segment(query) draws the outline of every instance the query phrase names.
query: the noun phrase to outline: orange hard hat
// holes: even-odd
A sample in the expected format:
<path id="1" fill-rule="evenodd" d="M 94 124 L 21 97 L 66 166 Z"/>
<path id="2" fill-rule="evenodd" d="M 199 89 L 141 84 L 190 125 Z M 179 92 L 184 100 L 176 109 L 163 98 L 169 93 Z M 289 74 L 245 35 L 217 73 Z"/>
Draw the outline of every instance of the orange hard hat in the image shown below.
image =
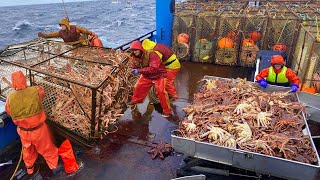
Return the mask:
<path id="1" fill-rule="evenodd" d="M 184 33 L 180 33 L 182 34 L 179 34 L 177 38 L 179 44 L 180 43 L 188 43 L 189 41 L 189 35 Z"/>
<path id="2" fill-rule="evenodd" d="M 282 43 L 277 43 L 279 44 L 275 44 L 273 47 L 273 50 L 276 51 L 285 52 L 286 50 L 286 45 Z"/>
<path id="3" fill-rule="evenodd" d="M 271 65 L 279 64 L 284 65 L 285 62 L 284 59 L 281 55 L 274 55 L 271 59 Z"/>
<path id="4" fill-rule="evenodd" d="M 253 40 L 249 38 L 245 38 L 247 39 L 243 39 L 243 41 L 242 45 L 245 46 L 253 46 L 255 44 L 254 40 Z"/>
<path id="5" fill-rule="evenodd" d="M 130 46 L 129 50 L 139 50 L 143 51 L 143 49 L 142 45 L 140 41 L 136 40 L 135 42 L 134 40 Z"/>
<path id="6" fill-rule="evenodd" d="M 221 48 L 232 48 L 234 44 L 233 40 L 229 38 L 221 38 L 218 42 L 218 47 Z"/>

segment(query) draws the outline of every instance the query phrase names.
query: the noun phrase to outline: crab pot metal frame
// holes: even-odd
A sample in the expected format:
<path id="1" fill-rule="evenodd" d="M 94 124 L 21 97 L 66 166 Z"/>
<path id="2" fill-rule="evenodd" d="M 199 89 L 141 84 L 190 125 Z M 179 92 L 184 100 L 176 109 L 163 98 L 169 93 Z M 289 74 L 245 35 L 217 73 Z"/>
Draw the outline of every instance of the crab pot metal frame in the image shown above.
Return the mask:
<path id="1" fill-rule="evenodd" d="M 227 65 L 231 65 L 254 66 L 254 63 L 247 64 L 241 61 L 242 46 L 241 46 L 243 39 L 248 37 L 248 33 L 252 31 L 256 31 L 256 27 L 260 27 L 261 38 L 256 44 L 259 49 L 272 49 L 275 44 L 279 43 L 283 43 L 287 45 L 286 53 L 288 56 L 288 66 L 292 58 L 292 51 L 293 53 L 299 32 L 299 24 L 304 20 L 301 16 L 297 14 L 291 6 L 292 2 L 287 0 L 279 2 L 271 1 L 260 1 L 260 6 L 247 6 L 249 2 L 243 1 L 238 2 L 232 1 L 222 4 L 211 1 L 207 2 L 189 1 L 176 5 L 177 9 L 175 16 L 173 28 L 172 39 L 173 50 L 179 55 L 181 51 L 188 55 L 187 58 L 182 58 L 182 60 L 190 60 L 197 62 L 204 62 Z M 227 36 L 232 31 L 238 34 L 234 41 L 235 45 L 232 50 L 222 50 L 217 47 L 217 43 L 219 39 Z M 186 33 L 190 36 L 188 48 L 177 43 L 177 36 L 181 33 Z M 311 11 L 317 11 L 313 14 L 320 14 L 315 7 L 318 3 L 302 1 L 297 3 L 303 4 L 307 3 L 303 9 L 308 12 Z M 210 43 L 213 43 L 211 53 L 203 59 L 199 54 L 207 50 L 199 50 L 203 43 L 205 48 L 211 47 Z M 230 55 L 231 53 L 233 58 L 234 50 L 236 53 L 236 58 L 231 62 Z M 208 36 L 212 32 L 214 33 L 214 38 Z"/>
<path id="2" fill-rule="evenodd" d="M 213 63 L 214 59 L 214 49 L 216 49 L 217 43 L 217 38 L 215 33 L 217 32 L 217 24 L 219 21 L 219 16 L 222 12 L 207 11 L 203 11 L 198 14 L 196 22 L 196 29 L 195 42 L 192 61 L 199 62 L 204 62 Z"/>
<path id="3" fill-rule="evenodd" d="M 172 46 L 174 53 L 175 51 L 177 55 L 179 59 L 180 60 L 185 61 L 189 61 L 193 52 L 193 48 L 195 43 L 196 25 L 196 23 L 195 25 L 197 15 L 195 12 L 191 11 L 185 11 L 181 12 L 178 12 L 174 14 L 173 28 L 172 31 Z M 185 33 L 190 36 L 189 37 L 189 43 L 185 44 L 186 45 L 181 46 L 182 43 L 178 43 L 177 39 L 180 33 Z"/>
<path id="4" fill-rule="evenodd" d="M 314 86 L 316 91 L 316 92 L 320 93 L 320 44 L 316 40 L 317 28 L 316 26 L 312 26 L 306 27 L 301 24 L 300 27 L 300 32 L 295 50 L 293 54 L 294 56 L 294 60 L 292 63 L 292 69 L 297 72 L 297 74 L 301 81 L 301 84 L 304 85 L 304 83 L 307 87 Z"/>
<path id="5" fill-rule="evenodd" d="M 101 137 L 106 130 L 102 123 L 106 123 L 104 117 L 106 113 L 112 113 L 112 107 L 116 106 L 123 108 L 124 102 L 110 101 L 102 95 L 107 92 L 114 80 L 115 75 L 120 75 L 121 78 L 126 77 L 130 70 L 126 64 L 129 59 L 125 55 L 118 57 L 116 51 L 108 48 L 97 48 L 73 46 L 74 47 L 56 55 L 51 56 L 50 51 L 46 52 L 38 46 L 31 47 L 30 45 L 16 50 L 16 53 L 7 53 L 14 50 L 8 48 L 1 54 L 0 58 L 1 62 L 20 69 L 24 69 L 30 80 L 29 85 L 39 85 L 43 87 L 46 93 L 45 99 L 43 101 L 43 106 L 48 116 L 48 123 L 54 126 L 58 133 L 64 136 L 70 137 L 78 142 L 87 146 L 91 146 L 95 141 Z M 73 54 L 78 54 L 80 49 L 99 51 L 100 53 L 105 52 L 108 58 L 111 58 L 113 53 L 115 59 L 121 62 L 117 64 L 112 64 L 110 60 L 106 59 L 109 63 L 97 61 L 100 57 L 90 56 L 91 61 L 80 56 L 73 58 Z M 29 58 L 25 55 L 19 58 L 25 59 L 14 58 L 15 54 L 31 51 L 36 51 L 36 55 L 45 54 L 42 59 L 33 58 Z M 126 95 L 129 96 L 130 87 L 125 90 L 119 88 L 117 92 L 110 92 L 114 97 L 118 97 Z M 91 84 L 90 75 L 97 75 L 102 68 L 106 68 L 108 75 L 102 77 L 96 76 L 91 79 L 100 79 Z M 69 113 L 75 112 L 75 116 L 72 118 L 66 114 L 54 114 L 58 110 Z M 77 123 L 69 127 L 61 122 L 65 121 L 70 121 L 70 119 Z M 62 73 L 68 69 L 72 69 L 73 74 L 66 75 Z M 77 75 L 83 74 L 82 79 L 74 78 Z M 121 86 L 127 86 L 126 82 L 122 82 Z M 72 108 L 65 106 L 68 104 L 73 104 Z M 105 106 L 107 101 L 109 101 L 108 106 Z M 91 101 L 86 101 L 85 97 Z M 86 128 L 76 128 L 81 126 Z M 64 98 L 65 102 L 60 100 Z M 43 58 L 49 56 L 51 58 Z M 60 105 L 60 109 L 56 108 Z"/>
<path id="6" fill-rule="evenodd" d="M 242 12 L 244 11 L 240 10 L 242 11 L 224 11 L 221 15 L 219 19 L 219 23 L 217 25 L 217 37 L 219 38 L 217 42 L 222 38 L 223 38 L 227 37 L 233 40 L 233 47 L 231 48 L 218 48 L 218 46 L 215 50 L 215 62 L 216 64 L 227 65 L 234 65 L 238 64 L 238 60 L 240 44 L 240 40 L 242 36 L 240 32 L 242 27 L 243 17 L 244 19 Z"/>
<path id="7" fill-rule="evenodd" d="M 240 64 L 241 66 L 252 67 L 255 65 L 256 53 L 264 46 L 263 41 L 266 34 L 268 21 L 268 16 L 266 12 L 263 8 L 254 8 L 254 10 L 249 10 L 245 12 L 245 16 L 243 25 L 242 30 L 242 36 L 240 49 L 239 54 Z M 243 40 L 248 38 L 252 39 L 253 38 L 251 34 L 252 33 L 257 33 L 261 36 L 258 40 L 254 39 L 254 45 L 249 47 L 243 46 Z"/>

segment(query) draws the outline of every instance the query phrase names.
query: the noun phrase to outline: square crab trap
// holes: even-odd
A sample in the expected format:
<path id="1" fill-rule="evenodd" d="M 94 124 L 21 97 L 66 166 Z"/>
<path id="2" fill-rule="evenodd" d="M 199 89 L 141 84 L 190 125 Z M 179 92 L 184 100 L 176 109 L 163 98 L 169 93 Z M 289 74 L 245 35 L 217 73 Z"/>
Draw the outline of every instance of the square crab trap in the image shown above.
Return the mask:
<path id="1" fill-rule="evenodd" d="M 301 91 L 305 91 L 311 93 L 311 94 L 320 93 L 320 52 L 320 44 L 316 38 L 318 33 L 317 26 L 312 26 L 306 27 L 301 24 L 300 27 L 300 31 L 293 55 L 292 68 L 297 74 L 301 81 Z"/>
<path id="2" fill-rule="evenodd" d="M 255 64 L 256 56 L 258 52 L 263 46 L 263 40 L 265 36 L 268 20 L 268 16 L 265 10 L 261 8 L 259 9 L 253 8 L 253 10 L 247 9 L 245 13 L 245 17 L 243 22 L 242 31 L 242 36 L 240 50 L 239 54 L 240 64 L 242 66 L 251 67 L 255 66 Z"/>
<path id="3" fill-rule="evenodd" d="M 214 49 L 216 49 L 217 39 L 215 36 L 216 29 L 217 25 L 216 26 L 219 15 L 222 13 L 218 11 L 215 12 L 211 11 L 203 11 L 198 14 L 196 24 L 196 29 L 195 42 L 192 61 L 199 62 L 205 62 L 212 63 L 214 60 Z"/>
<path id="4" fill-rule="evenodd" d="M 49 124 L 53 126 L 55 131 L 60 134 L 88 146 L 109 133 L 118 129 L 114 125 L 119 117 L 121 116 L 125 106 L 133 89 L 133 84 L 131 81 L 131 68 L 126 64 L 132 60 L 122 52 L 110 49 L 87 47 L 78 47 L 76 46 L 71 49 L 47 59 L 43 58 L 35 63 L 29 64 L 25 67 L 32 78 L 29 82 L 33 85 L 38 85 L 45 90 L 46 95 L 43 101 L 43 106 L 46 112 Z M 2 61 L 14 65 L 16 65 L 7 60 Z M 15 55 L 11 55 L 13 60 Z M 44 54 L 50 54 L 45 51 Z"/>
<path id="5" fill-rule="evenodd" d="M 299 32 L 298 30 L 299 24 L 299 20 L 293 13 L 289 12 L 278 13 L 274 12 L 275 13 L 270 13 L 271 18 L 269 18 L 269 20 L 267 28 L 267 33 L 265 39 L 264 49 L 272 49 L 278 51 L 282 51 L 289 55 L 293 52 L 294 47 L 294 43 Z"/>
<path id="6" fill-rule="evenodd" d="M 227 65 L 236 65 L 237 63 L 238 55 L 238 51 L 240 44 L 240 40 L 241 32 L 240 34 L 241 25 L 243 20 L 242 11 L 226 11 L 221 14 L 218 24 L 219 23 L 216 35 L 218 37 L 217 44 L 217 48 L 215 51 L 215 62 L 216 64 Z"/>
<path id="7" fill-rule="evenodd" d="M 189 47 L 194 47 L 195 41 L 196 25 L 196 16 L 197 16 L 195 11 L 179 11 L 181 12 L 176 12 L 174 15 L 172 34 L 172 45 L 173 51 L 177 53 L 176 54 L 179 60 L 185 61 L 189 61 L 191 57 L 193 49 Z"/>

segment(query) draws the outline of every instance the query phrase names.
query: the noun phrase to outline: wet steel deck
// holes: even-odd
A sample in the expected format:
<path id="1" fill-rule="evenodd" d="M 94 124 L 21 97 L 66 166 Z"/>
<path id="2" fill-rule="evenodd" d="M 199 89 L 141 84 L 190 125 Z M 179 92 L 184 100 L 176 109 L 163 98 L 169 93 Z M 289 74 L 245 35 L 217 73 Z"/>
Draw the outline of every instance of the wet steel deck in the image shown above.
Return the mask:
<path id="1" fill-rule="evenodd" d="M 125 115 L 120 119 L 118 124 L 119 130 L 103 140 L 99 144 L 93 148 L 89 149 L 75 145 L 75 149 L 78 161 L 84 162 L 84 168 L 72 176 L 66 177 L 63 171 L 55 176 L 49 178 L 49 170 L 42 158 L 38 158 L 37 164 L 40 164 L 40 173 L 44 179 L 82 179 L 89 180 L 94 179 L 127 180 L 144 179 L 148 180 L 157 179 L 170 179 L 176 177 L 176 170 L 179 166 L 182 160 L 182 155 L 177 153 L 168 157 L 164 160 L 157 159 L 153 160 L 147 152 L 150 148 L 150 144 L 164 141 L 170 144 L 170 132 L 178 127 L 176 126 L 184 116 L 183 108 L 192 101 L 193 95 L 197 88 L 197 82 L 205 75 L 209 75 L 232 78 L 240 77 L 245 78 L 250 74 L 250 69 L 194 63 L 188 63 L 184 62 L 180 72 L 177 77 L 176 83 L 179 99 L 173 102 L 172 108 L 174 113 L 173 117 L 167 118 L 163 118 L 159 112 L 157 106 L 148 105 L 148 100 L 138 106 L 139 111 L 132 112 L 129 108 L 125 111 Z M 4 170 L 0 170 L 0 177 L 9 178 L 13 171 L 14 165 Z M 15 148 L 11 153 L 11 157 L 16 163 L 20 154 L 19 148 Z M 8 155 L 6 160 L 10 160 Z"/>

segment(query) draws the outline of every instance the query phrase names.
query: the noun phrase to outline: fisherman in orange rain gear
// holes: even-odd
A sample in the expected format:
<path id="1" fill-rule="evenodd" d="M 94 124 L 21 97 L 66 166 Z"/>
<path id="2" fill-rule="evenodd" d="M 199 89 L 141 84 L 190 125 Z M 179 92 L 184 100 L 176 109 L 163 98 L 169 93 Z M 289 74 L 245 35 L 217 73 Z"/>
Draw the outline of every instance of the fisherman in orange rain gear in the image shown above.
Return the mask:
<path id="1" fill-rule="evenodd" d="M 27 87 L 26 79 L 24 75 L 20 70 L 11 74 L 11 79 L 14 91 L 9 94 L 6 100 L 5 108 L 8 115 L 10 115 L 13 121 L 17 126 L 17 131 L 20 137 L 23 148 L 22 153 L 24 162 L 26 166 L 28 174 L 33 174 L 34 170 L 34 164 L 38 156 L 38 153 L 43 156 L 54 175 L 60 171 L 62 166 L 58 165 L 59 153 L 64 163 L 65 169 L 73 172 L 77 170 L 78 166 L 76 163 L 71 145 L 66 144 L 69 142 L 64 142 L 59 149 L 53 144 L 48 128 L 45 122 L 46 118 L 46 115 L 41 103 L 45 95 L 44 90 L 37 86 Z M 65 163 L 67 161 L 70 163 Z"/>
<path id="2" fill-rule="evenodd" d="M 142 45 L 139 41 L 135 41 L 131 43 L 130 50 L 134 59 L 133 68 L 133 74 L 138 75 L 136 74 L 141 74 L 140 78 L 136 84 L 130 105 L 133 105 L 136 109 L 136 103 L 142 103 L 146 96 L 147 96 L 148 92 L 154 84 L 156 89 L 156 94 L 160 101 L 161 106 L 163 110 L 162 116 L 167 117 L 171 116 L 171 111 L 170 104 L 167 93 L 165 89 L 166 85 L 166 69 L 160 57 L 155 51 L 143 49 Z"/>
<path id="3" fill-rule="evenodd" d="M 38 37 L 49 38 L 55 37 L 59 37 L 63 39 L 65 43 L 77 42 L 81 43 L 83 45 L 87 45 L 87 43 L 83 38 L 81 35 L 81 34 L 85 34 L 93 36 L 94 34 L 94 33 L 88 30 L 78 26 L 71 25 L 69 24 L 69 20 L 66 18 L 65 18 L 61 20 L 59 24 L 61 26 L 61 30 L 57 32 L 54 32 L 45 34 L 40 32 L 38 33 Z"/>
<path id="4" fill-rule="evenodd" d="M 25 75 L 20 71 L 12 73 L 11 78 L 12 84 L 14 91 L 9 94 L 7 98 L 5 107 L 6 111 L 11 117 L 13 121 L 17 126 L 17 131 L 20 136 L 21 141 L 23 148 L 23 159 L 25 163 L 27 170 L 27 174 L 33 174 L 34 170 L 34 164 L 36 160 L 39 152 L 43 156 L 51 170 L 58 168 L 58 149 L 53 143 L 47 126 L 45 123 L 46 115 L 42 106 L 41 102 L 44 97 L 45 93 L 40 87 L 36 86 L 31 87 L 27 87 Z"/>
<path id="5" fill-rule="evenodd" d="M 272 57 L 271 62 L 271 67 L 262 70 L 256 77 L 257 82 L 264 88 L 268 87 L 268 83 L 273 85 L 284 86 L 288 87 L 291 82 L 291 87 L 290 91 L 292 92 L 296 92 L 299 88 L 299 83 L 300 85 L 299 79 L 291 69 L 286 67 L 284 64 L 284 58 L 280 55 L 276 55 Z"/>
<path id="6" fill-rule="evenodd" d="M 93 33 L 93 35 L 88 35 L 88 38 L 89 46 L 96 47 L 103 47 L 103 45 L 101 41 L 96 34 Z"/>
<path id="7" fill-rule="evenodd" d="M 156 43 L 148 39 L 145 39 L 142 43 L 143 48 L 146 50 L 153 50 L 158 52 L 162 54 L 162 60 L 165 64 L 167 73 L 167 80 L 166 89 L 170 98 L 170 99 L 174 100 L 178 98 L 178 97 L 174 83 L 174 82 L 179 71 L 181 67 L 181 65 L 178 59 L 174 53 L 169 47 L 164 44 Z"/>

